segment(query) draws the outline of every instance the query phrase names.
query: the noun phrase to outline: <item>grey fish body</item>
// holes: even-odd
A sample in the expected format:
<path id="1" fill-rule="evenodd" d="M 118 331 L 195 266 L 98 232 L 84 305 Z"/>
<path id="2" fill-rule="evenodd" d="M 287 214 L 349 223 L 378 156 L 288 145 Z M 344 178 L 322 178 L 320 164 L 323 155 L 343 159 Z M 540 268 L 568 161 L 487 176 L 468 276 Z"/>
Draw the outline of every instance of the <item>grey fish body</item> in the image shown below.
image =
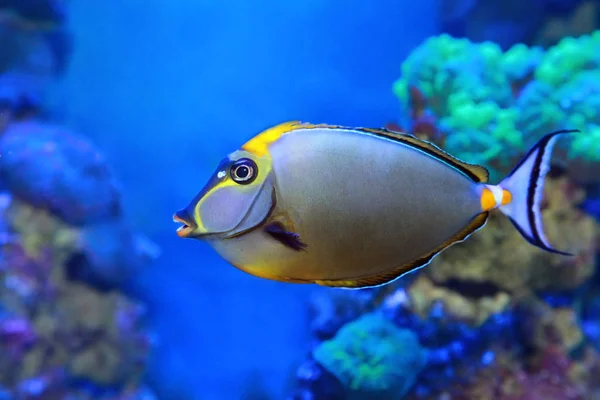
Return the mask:
<path id="1" fill-rule="evenodd" d="M 253 273 L 264 268 L 265 263 L 272 266 L 270 273 L 277 276 L 309 281 L 320 280 L 355 279 L 371 274 L 378 274 L 408 263 L 429 252 L 461 230 L 481 209 L 477 184 L 454 168 L 411 147 L 368 134 L 357 135 L 344 130 L 326 129 L 294 131 L 279 140 L 271 149 L 277 197 L 277 205 L 274 214 L 281 213 L 310 250 L 299 252 L 266 239 L 264 232 L 258 231 L 215 246 L 219 253 L 228 254 L 233 250 L 240 256 L 233 263 Z"/>
<path id="2" fill-rule="evenodd" d="M 428 264 L 439 252 L 460 241 L 484 226 L 490 212 L 496 209 L 505 214 L 528 242 L 544 250 L 567 255 L 552 248 L 544 235 L 540 210 L 544 179 L 548 171 L 552 147 L 560 135 L 576 131 L 557 131 L 544 136 L 498 185 L 487 184 L 488 174 L 486 167 L 464 163 L 433 145 L 406 134 L 381 129 L 351 128 L 290 122 L 266 130 L 223 159 L 208 182 L 187 207 L 175 213 L 174 220 L 182 224 L 177 231 L 178 236 L 205 240 L 226 260 L 242 270 L 256 276 L 280 281 L 350 288 L 358 288 L 383 285 Z"/>

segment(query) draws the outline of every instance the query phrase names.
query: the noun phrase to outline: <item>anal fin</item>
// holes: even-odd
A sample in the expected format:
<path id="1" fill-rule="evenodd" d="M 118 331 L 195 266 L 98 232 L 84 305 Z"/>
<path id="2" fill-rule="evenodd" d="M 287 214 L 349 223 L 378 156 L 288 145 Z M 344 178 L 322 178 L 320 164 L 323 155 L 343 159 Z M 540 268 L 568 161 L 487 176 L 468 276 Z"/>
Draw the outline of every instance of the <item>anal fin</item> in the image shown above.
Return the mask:
<path id="1" fill-rule="evenodd" d="M 408 273 L 421 268 L 429 264 L 439 253 L 452 245 L 463 241 L 486 224 L 490 212 L 483 212 L 474 217 L 467 225 L 456 234 L 430 252 L 412 262 L 400 266 L 381 274 L 345 279 L 321 280 L 316 280 L 315 283 L 323 286 L 353 289 L 358 289 L 386 285 Z"/>

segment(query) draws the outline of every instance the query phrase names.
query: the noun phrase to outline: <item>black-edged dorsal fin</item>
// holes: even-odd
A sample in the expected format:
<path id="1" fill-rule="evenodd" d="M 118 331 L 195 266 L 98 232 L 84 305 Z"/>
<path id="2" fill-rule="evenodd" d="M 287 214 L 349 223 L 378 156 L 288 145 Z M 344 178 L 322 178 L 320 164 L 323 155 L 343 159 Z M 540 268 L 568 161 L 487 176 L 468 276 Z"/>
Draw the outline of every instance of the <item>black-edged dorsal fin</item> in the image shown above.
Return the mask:
<path id="1" fill-rule="evenodd" d="M 484 183 L 488 181 L 489 177 L 489 172 L 485 167 L 480 165 L 467 163 L 449 154 L 431 142 L 425 141 L 407 133 L 393 131 L 383 128 L 378 129 L 372 128 L 356 128 L 357 131 L 375 135 L 399 142 L 418 149 L 452 166 L 476 182 L 480 182 Z"/>
<path id="2" fill-rule="evenodd" d="M 486 223 L 489 216 L 489 212 L 483 212 L 474 217 L 466 226 L 453 236 L 430 252 L 412 262 L 399 266 L 381 274 L 353 278 L 321 280 L 316 280 L 314 283 L 324 286 L 352 289 L 358 289 L 385 285 L 397 279 L 410 272 L 428 265 L 433 259 L 437 255 L 442 251 L 455 244 L 464 241 L 473 233 L 483 227 Z"/>
<path id="3" fill-rule="evenodd" d="M 385 128 L 356 128 L 338 125 L 328 124 L 315 124 L 298 121 L 289 121 L 268 129 L 247 142 L 242 147 L 244 150 L 249 151 L 261 157 L 268 152 L 268 147 L 282 136 L 291 132 L 304 129 L 338 129 L 352 132 L 365 133 L 389 139 L 407 145 L 424 152 L 429 155 L 453 167 L 474 181 L 484 183 L 488 181 L 489 177 L 489 172 L 485 167 L 480 165 L 467 163 L 451 155 L 432 143 L 418 138 L 408 133 L 392 131 Z"/>

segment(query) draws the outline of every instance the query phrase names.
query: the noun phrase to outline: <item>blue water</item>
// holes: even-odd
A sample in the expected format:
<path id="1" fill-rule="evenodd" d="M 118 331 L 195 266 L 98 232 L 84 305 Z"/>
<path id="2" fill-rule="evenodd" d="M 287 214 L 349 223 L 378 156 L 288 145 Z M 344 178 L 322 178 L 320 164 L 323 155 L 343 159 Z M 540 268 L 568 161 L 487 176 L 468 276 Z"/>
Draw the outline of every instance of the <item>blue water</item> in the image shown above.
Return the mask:
<path id="1" fill-rule="evenodd" d="M 398 116 L 398 106 L 390 85 L 399 76 L 401 60 L 426 37 L 436 32 L 436 0 L 409 2 L 386 0 L 376 2 L 329 0 L 299 2 L 267 0 L 243 1 L 130 0 L 126 1 L 71 2 L 70 24 L 75 40 L 71 65 L 62 85 L 68 124 L 93 138 L 104 151 L 123 183 L 127 212 L 135 224 L 162 247 L 163 253 L 157 264 L 136 276 L 135 289 L 151 304 L 154 327 L 160 339 L 154 354 L 149 379 L 166 398 L 235 399 L 244 398 L 249 388 L 264 387 L 271 397 L 279 400 L 306 345 L 306 295 L 315 288 L 265 281 L 245 274 L 224 263 L 203 243 L 177 239 L 170 216 L 199 190 L 220 159 L 260 130 L 288 119 L 379 127 Z"/>

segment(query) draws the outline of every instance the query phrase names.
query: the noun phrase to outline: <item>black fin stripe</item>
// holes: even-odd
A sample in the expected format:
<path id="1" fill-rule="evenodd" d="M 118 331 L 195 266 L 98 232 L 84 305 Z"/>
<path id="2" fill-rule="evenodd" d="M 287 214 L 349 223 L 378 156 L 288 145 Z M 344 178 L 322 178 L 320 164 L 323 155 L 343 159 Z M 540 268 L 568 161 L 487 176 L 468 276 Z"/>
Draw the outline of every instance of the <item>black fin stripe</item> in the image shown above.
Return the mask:
<path id="1" fill-rule="evenodd" d="M 536 157 L 530 178 L 526 200 L 527 204 L 527 213 L 529 224 L 531 228 L 533 238 L 540 244 L 546 247 L 541 238 L 536 223 L 534 205 L 535 207 L 535 197 L 538 186 L 541 169 L 541 165 L 545 152 L 545 148 L 554 135 L 545 137 L 539 142 L 537 147 L 539 151 Z"/>
<path id="2" fill-rule="evenodd" d="M 532 238 L 527 234 L 523 230 L 516 222 L 513 218 L 507 216 L 507 217 L 516 229 L 522 236 L 526 241 L 535 246 L 543 249 L 552 253 L 568 256 L 573 256 L 573 254 L 571 253 L 560 251 L 546 246 L 543 242 L 537 241 Z"/>
<path id="3" fill-rule="evenodd" d="M 572 130 L 561 130 L 549 133 L 542 138 L 536 145 L 531 148 L 528 152 L 511 171 L 507 176 L 508 177 L 512 176 L 522 165 L 529 157 L 532 153 L 541 147 L 545 147 L 548 141 L 554 137 L 561 134 L 576 133 L 581 131 L 577 129 Z"/>
<path id="4" fill-rule="evenodd" d="M 381 132 L 374 130 L 370 130 L 362 128 L 356 128 L 354 130 L 395 141 L 419 150 L 455 168 L 476 182 L 480 182 L 480 178 L 475 174 L 461 165 L 454 162 L 454 160 L 450 158 L 444 158 L 432 150 L 426 147 L 421 147 L 409 141 L 408 141 L 388 130 L 381 130 Z M 429 142 L 427 143 L 437 148 L 442 152 L 445 152 L 435 145 Z M 420 140 L 412 135 L 408 135 L 411 137 Z"/>
<path id="5" fill-rule="evenodd" d="M 522 229 L 518 226 L 514 220 L 510 219 L 513 224 L 517 229 L 529 242 L 546 250 L 557 254 L 570 255 L 569 253 L 562 252 L 551 248 L 546 245 L 541 238 L 536 221 L 535 208 L 535 196 L 538 189 L 539 181 L 543 159 L 547 151 L 546 147 L 551 140 L 557 135 L 577 132 L 580 130 L 560 130 L 546 135 L 534 146 L 530 150 L 513 169 L 508 176 L 511 176 L 527 161 L 534 151 L 538 151 L 531 173 L 528 188 L 528 192 L 526 197 L 527 213 L 528 222 L 532 233 L 532 238 L 525 234 Z"/>
<path id="6" fill-rule="evenodd" d="M 534 151 L 538 151 L 534 164 L 530 179 L 526 201 L 527 201 L 527 211 L 528 219 L 532 232 L 533 238 L 537 241 L 538 245 L 542 245 L 547 250 L 551 250 L 544 243 L 541 237 L 536 223 L 536 219 L 534 207 L 535 203 L 535 197 L 538 187 L 542 164 L 544 156 L 547 152 L 547 145 L 555 136 L 562 134 L 580 132 L 577 130 L 561 130 L 546 135 L 528 152 L 527 156 L 523 157 L 521 161 L 509 176 L 525 162 L 531 155 Z"/>

